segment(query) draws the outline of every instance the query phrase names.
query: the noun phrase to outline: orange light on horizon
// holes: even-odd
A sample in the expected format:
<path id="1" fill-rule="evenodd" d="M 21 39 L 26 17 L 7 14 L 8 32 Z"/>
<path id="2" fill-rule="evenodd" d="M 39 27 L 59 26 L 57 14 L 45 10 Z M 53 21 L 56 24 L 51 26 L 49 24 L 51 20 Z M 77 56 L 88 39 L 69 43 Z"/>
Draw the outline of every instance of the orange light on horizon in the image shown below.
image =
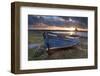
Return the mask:
<path id="1" fill-rule="evenodd" d="M 77 28 L 78 31 L 88 31 L 88 29 Z"/>
<path id="2" fill-rule="evenodd" d="M 75 33 L 75 27 L 68 27 L 70 28 L 66 28 L 66 30 L 71 31 L 69 33 L 70 35 L 74 35 Z"/>
<path id="3" fill-rule="evenodd" d="M 43 27 L 37 26 L 33 28 L 27 28 L 30 30 L 35 30 L 33 29 L 40 30 L 60 30 L 73 31 L 84 31 L 82 32 L 87 31 L 88 31 L 88 29 L 80 28 L 72 26 L 73 27 L 64 27 L 52 26 L 45 26 Z"/>
<path id="4" fill-rule="evenodd" d="M 75 31 L 75 27 L 71 27 L 67 28 L 64 29 L 71 31 Z"/>

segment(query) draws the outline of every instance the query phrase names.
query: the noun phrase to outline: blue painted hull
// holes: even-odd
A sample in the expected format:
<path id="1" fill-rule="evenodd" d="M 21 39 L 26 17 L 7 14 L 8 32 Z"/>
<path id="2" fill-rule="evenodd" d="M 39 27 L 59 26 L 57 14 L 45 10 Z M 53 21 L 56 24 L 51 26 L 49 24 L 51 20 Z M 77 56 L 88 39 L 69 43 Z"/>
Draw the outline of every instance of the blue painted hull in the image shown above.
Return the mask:
<path id="1" fill-rule="evenodd" d="M 67 37 L 67 38 L 56 36 L 51 35 L 47 34 L 46 35 L 45 39 L 44 37 L 45 47 L 51 49 L 65 48 L 71 47 L 75 45 L 79 44 L 79 41 L 80 43 L 78 36 L 77 38 L 75 37 Z"/>

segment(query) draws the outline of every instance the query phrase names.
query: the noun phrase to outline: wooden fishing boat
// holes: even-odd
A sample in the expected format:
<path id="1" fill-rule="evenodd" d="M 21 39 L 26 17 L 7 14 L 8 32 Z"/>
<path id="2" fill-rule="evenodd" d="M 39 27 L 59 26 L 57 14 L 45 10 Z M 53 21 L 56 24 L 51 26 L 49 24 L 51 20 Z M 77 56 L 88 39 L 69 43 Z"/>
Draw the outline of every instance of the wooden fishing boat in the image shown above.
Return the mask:
<path id="1" fill-rule="evenodd" d="M 44 35 L 44 43 L 46 48 L 49 49 L 55 49 L 66 48 L 74 46 L 78 44 L 79 44 L 80 40 L 79 42 L 79 37 L 69 37 L 71 36 L 64 37 L 63 35 L 51 32 L 44 32 L 43 37 Z"/>

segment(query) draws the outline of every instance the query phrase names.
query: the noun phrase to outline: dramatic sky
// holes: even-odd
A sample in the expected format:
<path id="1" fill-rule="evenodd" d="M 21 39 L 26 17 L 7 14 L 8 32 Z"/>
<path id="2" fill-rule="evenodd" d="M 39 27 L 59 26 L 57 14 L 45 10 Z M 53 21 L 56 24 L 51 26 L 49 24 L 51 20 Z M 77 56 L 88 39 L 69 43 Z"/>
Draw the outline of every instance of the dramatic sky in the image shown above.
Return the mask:
<path id="1" fill-rule="evenodd" d="M 68 24 L 73 24 L 77 25 L 77 24 L 81 26 L 82 27 L 83 27 L 87 28 L 88 22 L 88 18 L 86 17 L 79 17 L 65 16 L 44 16 L 40 15 L 42 16 L 38 15 L 28 15 L 28 23 L 29 27 L 31 25 L 36 25 L 40 23 L 47 24 L 45 25 L 52 26 L 66 26 L 66 28 Z"/>

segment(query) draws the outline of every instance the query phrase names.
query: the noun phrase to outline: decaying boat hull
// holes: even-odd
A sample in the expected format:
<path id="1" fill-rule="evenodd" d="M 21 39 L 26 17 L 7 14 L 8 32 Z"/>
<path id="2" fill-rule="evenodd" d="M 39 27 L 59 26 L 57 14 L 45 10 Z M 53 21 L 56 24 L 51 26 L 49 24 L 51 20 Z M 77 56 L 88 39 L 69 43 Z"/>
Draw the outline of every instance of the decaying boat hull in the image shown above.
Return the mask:
<path id="1" fill-rule="evenodd" d="M 54 34 L 46 33 L 44 35 L 44 43 L 46 48 L 49 49 L 55 49 L 66 48 L 74 46 L 78 44 L 79 44 L 80 40 L 79 42 L 79 37 L 66 37 L 68 38 L 58 36 Z"/>

